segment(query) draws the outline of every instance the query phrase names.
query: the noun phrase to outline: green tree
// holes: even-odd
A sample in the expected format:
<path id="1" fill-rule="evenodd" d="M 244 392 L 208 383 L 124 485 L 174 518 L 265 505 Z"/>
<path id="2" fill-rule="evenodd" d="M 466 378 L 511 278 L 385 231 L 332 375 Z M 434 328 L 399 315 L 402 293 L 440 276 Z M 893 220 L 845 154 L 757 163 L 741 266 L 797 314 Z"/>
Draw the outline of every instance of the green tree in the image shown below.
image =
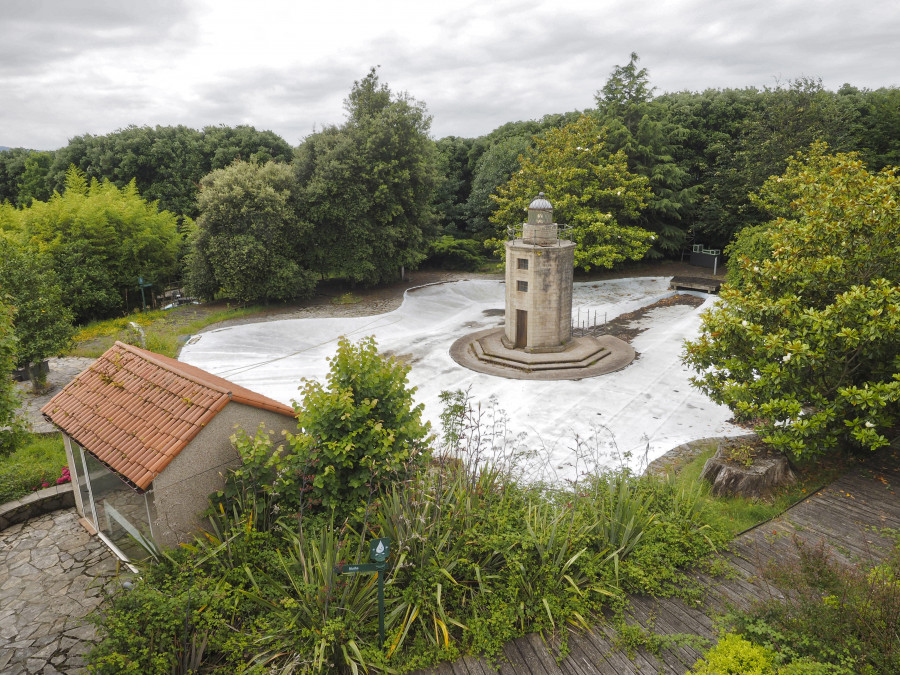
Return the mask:
<path id="1" fill-rule="evenodd" d="M 298 219 L 295 204 L 293 175 L 290 166 L 269 161 L 264 164 L 236 161 L 226 168 L 216 170 L 203 178 L 198 202 L 200 214 L 191 237 L 191 251 L 187 258 L 185 275 L 188 292 L 204 297 L 217 296 L 242 302 L 265 301 L 282 301 L 309 296 L 314 289 L 315 277 L 302 263 L 305 248 L 309 246 L 310 225 Z"/>
<path id="2" fill-rule="evenodd" d="M 472 139 L 449 136 L 439 140 L 435 143 L 437 152 L 436 173 L 438 177 L 434 200 L 435 218 L 440 229 L 444 234 L 460 235 L 466 231 L 466 202 L 471 190 L 471 168 L 467 159 L 472 146 Z"/>
<path id="3" fill-rule="evenodd" d="M 141 277 L 160 287 L 175 275 L 179 236 L 175 216 L 167 211 L 159 212 L 155 203 L 147 203 L 139 194 L 133 181 L 121 189 L 109 182 L 89 181 L 81 171 L 73 166 L 67 174 L 65 193 L 55 193 L 48 202 L 35 201 L 17 214 L 22 235 L 29 244 L 49 256 L 64 294 L 77 322 L 111 316 L 137 305 L 140 294 L 137 278 Z"/>
<path id="4" fill-rule="evenodd" d="M 288 461 L 295 469 L 286 473 L 291 481 L 298 473 L 313 474 L 310 497 L 325 506 L 352 511 L 369 498 L 382 482 L 409 477 L 430 457 L 429 440 L 429 424 L 421 419 L 423 405 L 414 403 L 415 388 L 406 386 L 409 367 L 393 359 L 379 356 L 374 338 L 365 338 L 355 345 L 341 337 L 337 352 L 331 360 L 326 384 L 308 380 L 301 389 L 301 401 L 295 404 L 299 429 L 297 435 L 287 435 L 293 453 Z M 292 488 L 286 484 L 281 492 L 288 493 Z"/>
<path id="5" fill-rule="evenodd" d="M 59 353 L 66 348 L 74 332 L 72 312 L 64 305 L 60 287 L 50 261 L 38 251 L 21 248 L 0 234 L 0 296 L 6 295 L 15 309 L 14 332 L 18 345 L 15 367 L 22 368 Z M 32 379 L 35 389 L 42 389 L 44 382 Z"/>
<path id="6" fill-rule="evenodd" d="M 25 169 L 25 163 L 34 151 L 23 148 L 10 148 L 0 152 L 0 203 L 8 202 L 12 204 L 17 204 L 19 200 L 19 189 Z"/>
<path id="7" fill-rule="evenodd" d="M 855 143 L 871 169 L 879 170 L 886 166 L 900 166 L 900 88 L 896 87 L 860 91 L 846 84 L 837 92 L 852 104 L 859 115 Z"/>
<path id="8" fill-rule="evenodd" d="M 725 244 L 744 227 L 760 224 L 766 220 L 768 213 L 749 197 L 759 190 L 766 180 L 783 172 L 790 157 L 817 141 L 824 141 L 836 151 L 852 151 L 856 142 L 856 123 L 857 113 L 848 99 L 824 89 L 820 81 L 802 77 L 785 85 L 754 92 L 752 101 L 741 103 L 744 114 L 739 128 L 734 130 L 731 139 L 718 148 L 713 162 L 708 189 L 720 210 L 716 223 L 708 223 L 719 243 Z"/>
<path id="9" fill-rule="evenodd" d="M 719 305 L 703 315 L 700 338 L 686 343 L 683 359 L 699 373 L 692 382 L 717 402 L 730 406 L 738 420 L 754 422 L 765 441 L 798 458 L 832 450 L 844 441 L 870 450 L 888 444 L 890 431 L 900 420 L 900 245 L 896 232 L 900 217 L 900 183 L 893 168 L 871 175 L 855 154 L 827 154 L 827 146 L 820 143 L 789 161 L 785 174 L 768 179 L 758 202 L 778 217 L 769 224 L 770 254 L 738 236 L 737 252 L 758 251 L 758 255 L 732 257 L 732 264 L 743 268 L 735 284 L 724 284 Z"/>
<path id="10" fill-rule="evenodd" d="M 225 168 L 236 159 L 264 163 L 269 160 L 289 162 L 293 153 L 290 145 L 271 131 L 260 131 L 248 126 L 229 127 L 213 126 L 198 130 L 183 126 L 158 126 L 130 126 L 102 136 L 84 135 L 73 138 L 66 147 L 57 151 L 50 170 L 49 183 L 58 190 L 62 191 L 69 166 L 74 165 L 83 171 L 88 178 L 107 179 L 122 189 L 133 180 L 138 191 L 146 200 L 158 202 L 161 209 L 189 217 L 197 216 L 197 196 L 200 180 L 212 170 Z"/>
<path id="11" fill-rule="evenodd" d="M 826 142 L 834 151 L 851 151 L 855 143 L 854 129 L 858 114 L 850 102 L 843 97 L 824 89 L 820 80 L 801 78 L 782 86 L 765 90 L 760 94 L 762 102 L 744 124 L 740 143 L 734 158 L 749 187 L 746 191 L 746 199 L 771 176 L 782 174 L 791 156 L 818 141 Z"/>
<path id="12" fill-rule="evenodd" d="M 524 156 L 532 146 L 532 134 L 508 137 L 493 144 L 480 156 L 474 168 L 471 190 L 466 205 L 468 229 L 474 237 L 485 239 L 494 235 L 495 228 L 490 219 L 497 206 L 492 197 L 500 186 L 504 185 L 520 167 L 520 158 Z"/>
<path id="13" fill-rule="evenodd" d="M 685 218 L 690 225 L 690 238 L 693 243 L 700 243 L 712 248 L 724 248 L 736 233 L 745 227 L 759 222 L 759 213 L 749 202 L 747 193 L 752 189 L 739 171 L 734 159 L 744 129 L 763 101 L 759 91 L 752 88 L 742 89 L 708 90 L 701 93 L 687 92 L 663 95 L 657 100 L 664 106 L 673 123 L 688 132 L 680 144 L 680 164 L 690 177 L 689 182 L 697 189 L 697 197 Z"/>
<path id="14" fill-rule="evenodd" d="M 623 261 L 640 259 L 649 248 L 654 237 L 652 233 L 631 224 L 635 222 L 649 195 L 647 180 L 628 171 L 624 152 L 610 152 L 605 141 L 605 133 L 592 118 L 583 115 L 578 121 L 560 129 L 551 129 L 541 138 L 535 137 L 535 145 L 522 160 L 520 170 L 512 175 L 508 182 L 499 188 L 495 197 L 497 208 L 491 219 L 504 237 L 508 229 L 522 222 L 525 208 L 538 193 L 543 191 L 554 206 L 554 215 L 559 222 L 571 225 L 573 239 L 576 243 L 575 266 L 587 271 L 594 267 L 610 268 Z"/>
<path id="15" fill-rule="evenodd" d="M 0 456 L 6 455 L 15 450 L 23 439 L 26 428 L 25 421 L 18 415 L 18 408 L 20 401 L 12 377 L 12 372 L 16 359 L 16 341 L 13 324 L 15 310 L 0 297 Z"/>
<path id="16" fill-rule="evenodd" d="M 638 54 L 632 53 L 629 63 L 624 66 L 616 66 L 602 89 L 596 95 L 600 123 L 608 128 L 607 144 L 612 151 L 623 150 L 627 157 L 629 171 L 646 178 L 651 190 L 646 207 L 641 213 L 638 225 L 656 234 L 653 245 L 647 252 L 648 258 L 675 254 L 681 250 L 686 239 L 688 226 L 684 220 L 697 198 L 697 188 L 691 184 L 689 174 L 677 161 L 679 145 L 687 137 L 687 130 L 672 122 L 663 104 L 653 100 L 653 91 L 646 68 L 637 68 Z"/>
<path id="17" fill-rule="evenodd" d="M 50 152 L 34 152 L 29 154 L 24 163 L 24 169 L 18 186 L 17 204 L 28 207 L 34 199 L 47 200 L 50 196 L 51 192 L 48 186 L 48 177 L 52 156 Z"/>
<path id="18" fill-rule="evenodd" d="M 466 200 L 467 231 L 471 237 L 480 240 L 488 239 L 493 235 L 495 227 L 490 223 L 490 216 L 497 207 L 492 197 L 498 188 L 509 180 L 510 176 L 519 169 L 519 160 L 533 144 L 533 138 L 544 134 L 552 129 L 559 129 L 578 120 L 582 114 L 577 111 L 546 115 L 539 120 L 519 121 L 506 123 L 482 137 L 473 140 L 468 159 L 468 163 L 472 176 L 469 194 Z"/>
<path id="19" fill-rule="evenodd" d="M 424 106 L 403 94 L 394 96 L 386 85 L 380 84 L 374 68 L 366 77 L 355 83 L 345 103 L 349 118 L 342 127 L 329 127 L 307 138 L 295 154 L 294 167 L 300 190 L 300 206 L 303 217 L 316 225 L 312 231 L 314 264 L 322 274 L 330 274 L 366 284 L 373 284 L 395 278 L 402 266 L 412 267 L 423 259 L 428 240 L 436 234 L 432 206 L 436 180 L 434 143 L 428 136 L 430 119 Z"/>

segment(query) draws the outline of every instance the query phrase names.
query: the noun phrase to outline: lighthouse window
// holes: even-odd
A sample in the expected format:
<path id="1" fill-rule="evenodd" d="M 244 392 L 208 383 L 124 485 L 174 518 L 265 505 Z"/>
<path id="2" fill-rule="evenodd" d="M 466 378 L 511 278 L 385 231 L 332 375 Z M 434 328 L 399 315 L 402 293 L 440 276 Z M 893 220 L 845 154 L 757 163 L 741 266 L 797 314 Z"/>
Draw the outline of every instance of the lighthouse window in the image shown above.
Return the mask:
<path id="1" fill-rule="evenodd" d="M 517 283 L 517 290 L 523 292 L 527 292 L 528 290 L 528 282 L 526 281 L 518 280 Z"/>
<path id="2" fill-rule="evenodd" d="M 528 259 L 524 259 L 520 258 L 517 262 L 517 268 L 520 270 L 528 270 L 529 268 L 529 263 Z"/>

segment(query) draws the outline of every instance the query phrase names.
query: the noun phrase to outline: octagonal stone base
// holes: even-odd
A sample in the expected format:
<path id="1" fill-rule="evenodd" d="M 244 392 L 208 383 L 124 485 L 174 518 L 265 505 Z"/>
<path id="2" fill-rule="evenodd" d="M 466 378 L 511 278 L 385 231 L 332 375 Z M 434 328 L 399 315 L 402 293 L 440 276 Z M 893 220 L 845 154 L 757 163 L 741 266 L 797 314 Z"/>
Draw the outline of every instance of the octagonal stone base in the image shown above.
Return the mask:
<path id="1" fill-rule="evenodd" d="M 630 364 L 636 356 L 634 349 L 623 341 L 611 336 L 592 337 L 588 336 L 573 339 L 558 351 L 537 353 L 518 349 L 511 349 L 504 345 L 504 329 L 493 328 L 462 337 L 451 345 L 450 355 L 459 364 L 477 372 L 513 379 L 552 380 L 581 379 L 600 375 L 618 370 Z"/>

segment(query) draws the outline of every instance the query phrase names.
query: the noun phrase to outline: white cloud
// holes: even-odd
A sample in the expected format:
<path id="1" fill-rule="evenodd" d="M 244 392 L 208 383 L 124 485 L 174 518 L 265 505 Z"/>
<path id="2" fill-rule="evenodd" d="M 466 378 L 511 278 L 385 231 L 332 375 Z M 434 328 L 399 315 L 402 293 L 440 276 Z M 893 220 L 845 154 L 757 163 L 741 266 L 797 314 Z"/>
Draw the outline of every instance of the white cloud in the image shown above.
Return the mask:
<path id="1" fill-rule="evenodd" d="M 435 135 L 480 135 L 505 122 L 589 107 L 615 64 L 625 64 L 632 50 L 639 53 L 658 91 L 772 85 L 802 76 L 820 77 L 829 89 L 846 82 L 869 88 L 899 84 L 895 43 L 900 30 L 900 6 L 892 0 L 872 0 L 862 5 L 835 0 L 783 0 L 779 2 L 688 0 L 641 4 L 620 0 L 457 2 L 438 4 L 396 0 L 312 4 L 273 0 L 250 3 L 228 0 L 164 0 L 124 2 L 117 0 L 15 0 L 5 3 L 0 34 L 0 145 L 53 148 L 82 133 L 106 133 L 131 124 L 248 124 L 277 132 L 294 145 L 316 127 L 343 121 L 342 102 L 354 80 L 363 77 L 371 66 L 381 65 L 380 76 L 395 90 L 404 90 L 428 105 Z"/>

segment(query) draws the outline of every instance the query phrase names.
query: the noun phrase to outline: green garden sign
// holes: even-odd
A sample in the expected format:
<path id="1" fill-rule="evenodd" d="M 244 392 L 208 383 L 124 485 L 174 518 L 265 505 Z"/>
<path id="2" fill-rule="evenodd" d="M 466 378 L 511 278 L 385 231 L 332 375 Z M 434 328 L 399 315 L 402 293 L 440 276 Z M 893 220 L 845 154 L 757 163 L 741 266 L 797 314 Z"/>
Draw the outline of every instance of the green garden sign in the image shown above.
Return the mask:
<path id="1" fill-rule="evenodd" d="M 385 641 L 384 628 L 384 572 L 387 566 L 386 560 L 390 555 L 391 538 L 381 538 L 370 541 L 370 559 L 375 560 L 375 563 L 367 563 L 347 565 L 337 565 L 334 569 L 339 574 L 345 573 L 349 574 L 362 573 L 378 573 L 377 582 L 379 625 L 379 634 L 380 646 L 384 645 Z"/>
<path id="2" fill-rule="evenodd" d="M 142 305 L 143 311 L 146 311 L 146 302 L 144 289 L 154 286 L 152 282 L 145 282 L 144 278 L 139 276 L 138 279 L 138 284 L 140 288 L 141 292 L 142 300 Z"/>

